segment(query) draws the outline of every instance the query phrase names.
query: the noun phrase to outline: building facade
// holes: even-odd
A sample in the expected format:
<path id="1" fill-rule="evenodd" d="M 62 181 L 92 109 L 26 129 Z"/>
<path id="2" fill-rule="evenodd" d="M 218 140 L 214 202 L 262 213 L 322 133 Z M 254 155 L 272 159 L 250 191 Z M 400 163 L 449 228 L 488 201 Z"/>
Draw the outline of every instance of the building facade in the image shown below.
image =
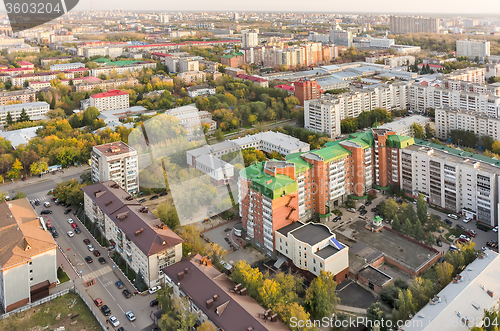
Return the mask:
<path id="1" fill-rule="evenodd" d="M 295 95 L 299 100 L 301 106 L 305 106 L 305 101 L 320 98 L 322 91 L 320 86 L 315 79 L 301 79 L 301 80 L 294 82 L 294 90 Z"/>
<path id="2" fill-rule="evenodd" d="M 436 137 L 445 140 L 449 139 L 449 135 L 452 130 L 457 130 L 472 131 L 479 137 L 487 136 L 500 141 L 500 119 L 496 116 L 492 116 L 482 113 L 457 109 L 445 108 L 438 108 L 435 110 L 436 122 Z"/>
<path id="3" fill-rule="evenodd" d="M 120 141 L 92 147 L 91 157 L 91 175 L 94 183 L 98 182 L 113 181 L 130 194 L 137 194 L 139 190 L 139 175 L 137 151 L 124 143 Z"/>
<path id="4" fill-rule="evenodd" d="M 457 57 L 460 56 L 468 57 L 473 61 L 477 56 L 481 60 L 483 60 L 490 56 L 490 42 L 485 40 L 470 40 L 464 39 L 466 40 L 457 40 L 456 43 Z"/>
<path id="5" fill-rule="evenodd" d="M 95 94 L 90 96 L 90 106 L 96 108 L 100 111 L 112 110 L 130 108 L 129 99 L 129 93 L 119 90 L 111 90 L 107 92 Z"/>
<path id="6" fill-rule="evenodd" d="M 250 29 L 246 30 L 242 30 L 242 47 L 256 47 L 258 44 L 258 38 L 259 30 L 257 29 Z"/>
<path id="7" fill-rule="evenodd" d="M 391 33 L 402 33 L 400 34 L 409 33 L 439 33 L 439 19 L 433 18 L 428 18 L 417 16 L 390 16 L 390 29 Z"/>
<path id="8" fill-rule="evenodd" d="M 8 104 L 22 103 L 29 103 L 34 102 L 36 98 L 35 91 L 36 90 L 30 89 L 25 89 L 21 90 L 11 91 L 6 91 L 0 92 L 0 106 L 4 106 Z"/>
<path id="9" fill-rule="evenodd" d="M 12 117 L 13 121 L 18 121 L 24 109 L 30 118 L 30 120 L 37 120 L 45 118 L 46 113 L 50 110 L 50 105 L 46 102 L 28 102 L 30 103 L 15 104 L 0 106 L 0 125 L 5 125 L 8 113 L 10 113 Z"/>

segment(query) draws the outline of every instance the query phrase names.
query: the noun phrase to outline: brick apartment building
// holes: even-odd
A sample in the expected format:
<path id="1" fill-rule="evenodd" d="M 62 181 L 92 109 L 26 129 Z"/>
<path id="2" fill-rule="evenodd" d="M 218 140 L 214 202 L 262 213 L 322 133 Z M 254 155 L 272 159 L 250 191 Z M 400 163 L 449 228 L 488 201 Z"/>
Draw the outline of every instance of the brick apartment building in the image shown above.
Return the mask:
<path id="1" fill-rule="evenodd" d="M 299 99 L 301 106 L 304 106 L 304 101 L 314 99 L 319 99 L 322 93 L 320 85 L 313 79 L 304 79 L 306 80 L 301 79 L 301 80 L 294 82 L 295 93 L 295 97 Z"/>
<path id="2" fill-rule="evenodd" d="M 19 103 L 30 103 L 36 101 L 36 95 L 35 90 L 31 89 L 22 89 L 24 90 L 8 91 L 4 91 L 0 92 L 0 106 L 3 106 L 8 104 Z"/>

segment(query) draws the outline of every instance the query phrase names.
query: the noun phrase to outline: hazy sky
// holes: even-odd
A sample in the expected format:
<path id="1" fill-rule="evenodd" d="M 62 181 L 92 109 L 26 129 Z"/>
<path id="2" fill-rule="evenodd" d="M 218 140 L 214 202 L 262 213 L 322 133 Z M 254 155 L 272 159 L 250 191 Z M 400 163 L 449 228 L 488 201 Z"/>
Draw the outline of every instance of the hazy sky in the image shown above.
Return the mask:
<path id="1" fill-rule="evenodd" d="M 267 11 L 344 12 L 409 13 L 460 13 L 479 14 L 483 13 L 493 16 L 500 16 L 500 0 L 483 0 L 479 1 L 463 0 L 355 0 L 348 1 L 326 0 L 305 1 L 301 0 L 258 0 L 246 1 L 230 0 L 198 0 L 178 1 L 166 0 L 92 0 L 94 9 L 99 10 L 121 9 L 126 10 L 138 10 L 145 11 L 149 10 L 166 11 L 188 10 L 193 11 Z M 81 0 L 75 9 L 86 10 L 90 8 L 91 0 Z"/>

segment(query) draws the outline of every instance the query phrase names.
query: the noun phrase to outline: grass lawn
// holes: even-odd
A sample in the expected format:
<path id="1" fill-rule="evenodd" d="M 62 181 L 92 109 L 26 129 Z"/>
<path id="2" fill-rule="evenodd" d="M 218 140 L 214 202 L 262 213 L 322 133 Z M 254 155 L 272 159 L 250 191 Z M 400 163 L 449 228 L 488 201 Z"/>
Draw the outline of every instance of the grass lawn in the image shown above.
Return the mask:
<path id="1" fill-rule="evenodd" d="M 77 294 L 70 292 L 70 293 L 38 306 L 20 313 L 12 315 L 5 319 L 0 321 L 0 330 L 7 331 L 16 331 L 27 330 L 34 327 L 40 326 L 43 330 L 46 326 L 48 330 L 53 330 L 59 327 L 64 326 L 66 330 L 102 330 L 99 324 L 94 317 L 89 309 Z M 57 321 L 56 318 L 60 313 L 60 317 Z M 76 321 L 75 325 L 69 324 Z M 70 319 L 77 314 L 77 317 Z"/>
<path id="2" fill-rule="evenodd" d="M 57 271 L 57 276 L 61 284 L 66 282 L 70 280 L 69 276 L 59 267 Z"/>

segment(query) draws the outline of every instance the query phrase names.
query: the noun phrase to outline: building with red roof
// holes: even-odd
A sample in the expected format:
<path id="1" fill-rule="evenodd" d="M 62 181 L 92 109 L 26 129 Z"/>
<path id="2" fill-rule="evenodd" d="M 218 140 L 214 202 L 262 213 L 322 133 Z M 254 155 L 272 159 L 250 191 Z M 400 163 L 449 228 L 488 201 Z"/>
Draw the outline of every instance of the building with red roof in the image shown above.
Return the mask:
<path id="1" fill-rule="evenodd" d="M 114 89 L 107 92 L 95 94 L 90 96 L 90 101 L 89 105 L 92 107 L 96 107 L 99 111 L 112 110 L 130 108 L 129 99 L 129 93 L 120 90 Z"/>
<path id="2" fill-rule="evenodd" d="M 435 71 L 440 71 L 444 69 L 444 67 L 440 65 L 434 64 L 427 64 L 421 63 L 416 66 L 420 69 L 424 68 L 422 67 L 425 66 L 429 66 L 429 68 Z"/>
<path id="3" fill-rule="evenodd" d="M 236 78 L 244 80 L 247 80 L 259 85 L 259 86 L 264 87 L 269 87 L 269 82 L 268 80 L 261 77 L 253 76 L 245 74 L 239 74 L 234 77 Z"/>
<path id="4" fill-rule="evenodd" d="M 288 85 L 284 84 L 279 84 L 281 85 L 277 85 L 273 88 L 275 88 L 287 91 L 290 95 L 294 95 L 295 91 L 295 87 L 293 86 Z"/>
<path id="5" fill-rule="evenodd" d="M 32 62 L 24 61 L 20 61 L 16 63 L 22 68 L 32 68 L 30 69 L 34 68 L 34 64 L 30 63 Z"/>

